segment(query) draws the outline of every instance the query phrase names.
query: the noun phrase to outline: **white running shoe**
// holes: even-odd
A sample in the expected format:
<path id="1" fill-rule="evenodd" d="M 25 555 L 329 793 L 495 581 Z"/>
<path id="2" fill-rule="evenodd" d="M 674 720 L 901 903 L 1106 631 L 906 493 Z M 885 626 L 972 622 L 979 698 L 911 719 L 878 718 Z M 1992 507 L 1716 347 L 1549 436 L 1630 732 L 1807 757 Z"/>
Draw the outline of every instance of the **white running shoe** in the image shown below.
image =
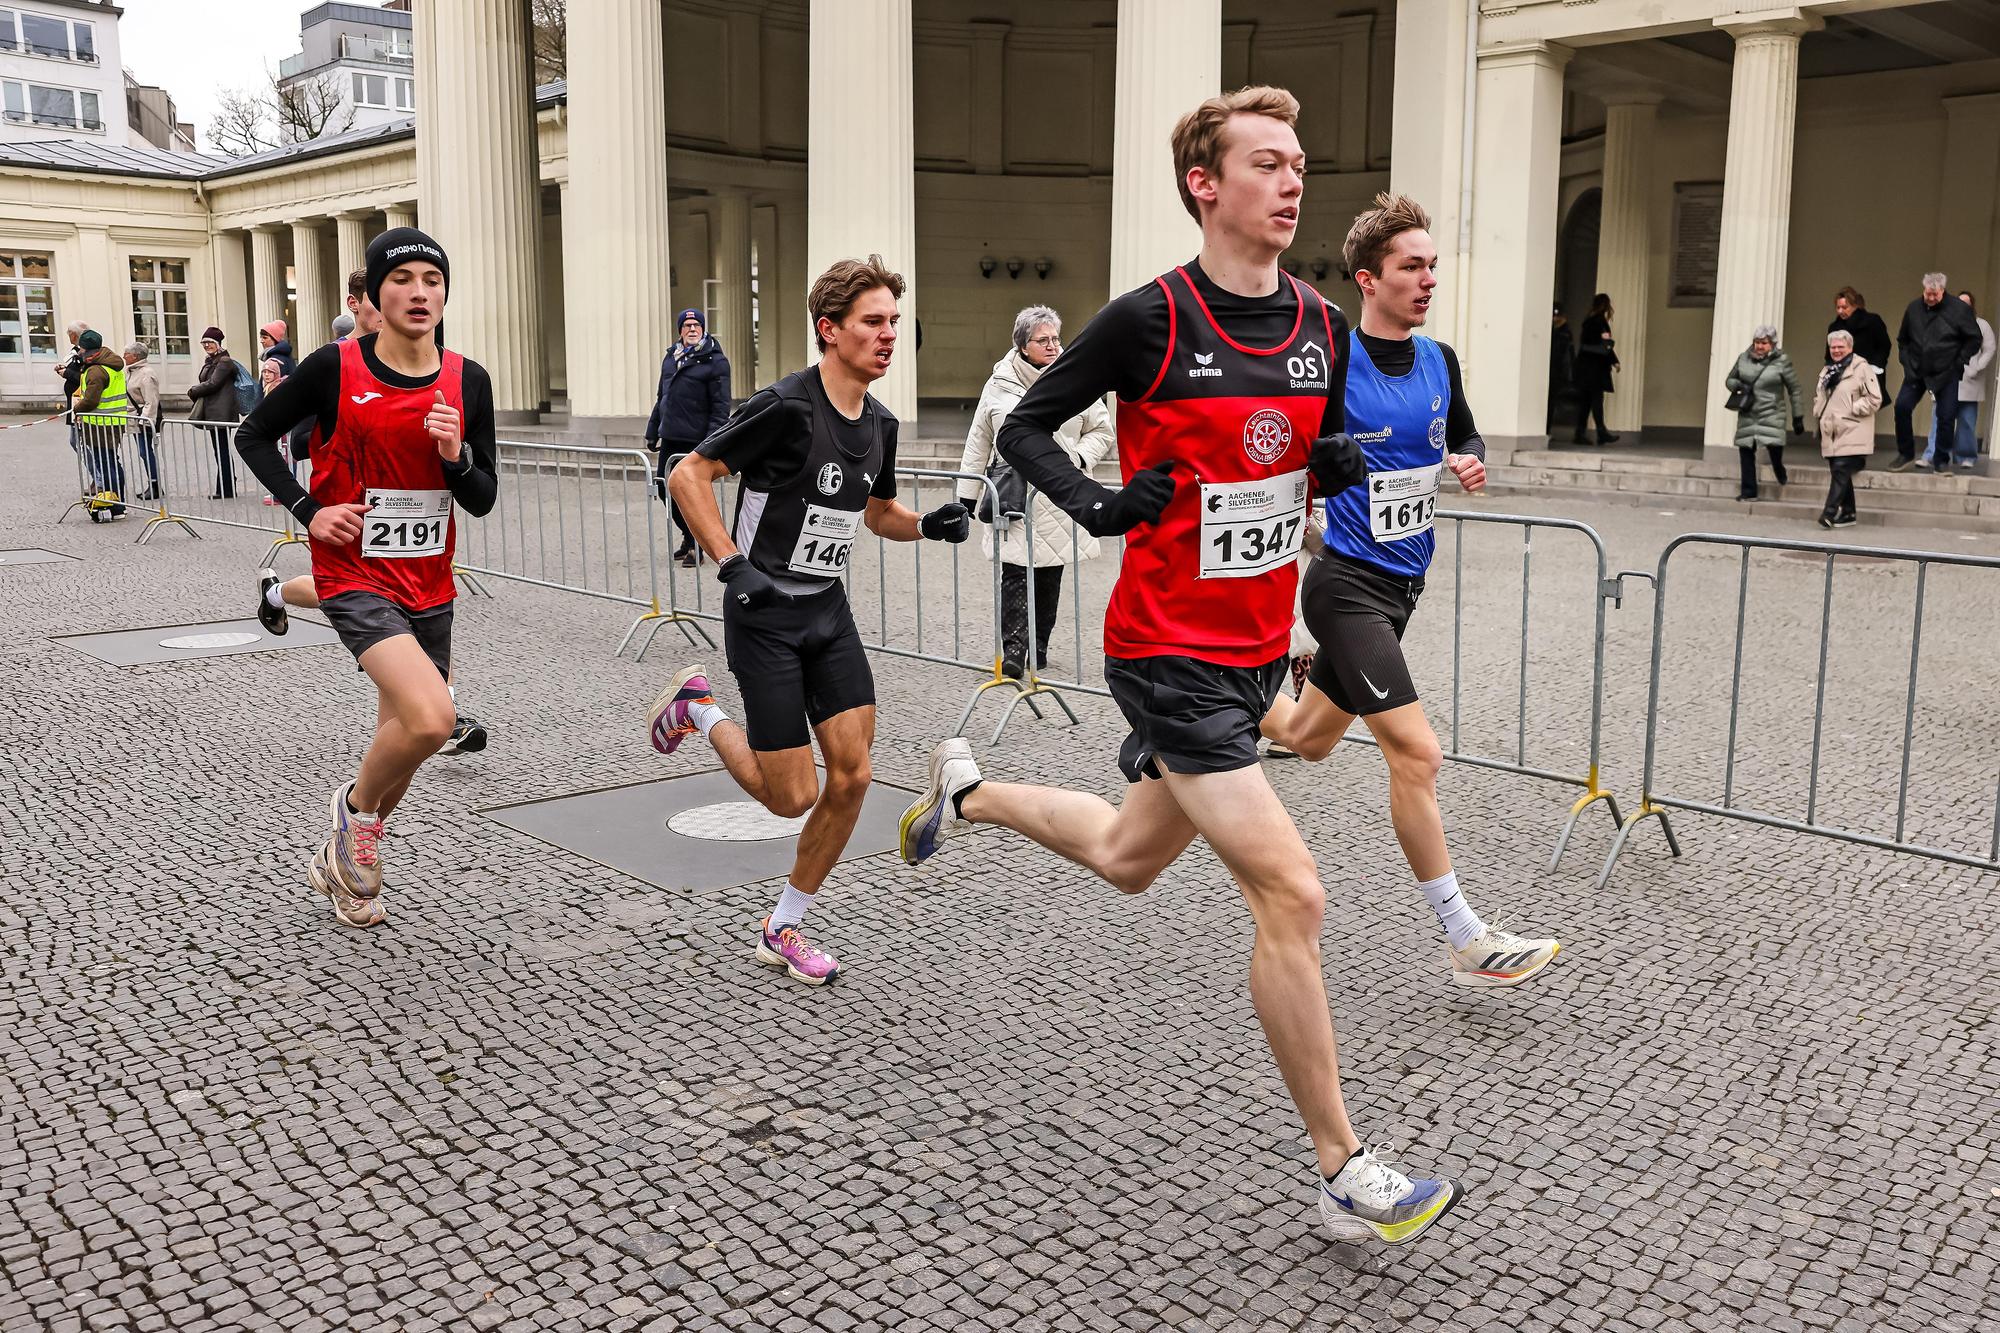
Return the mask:
<path id="1" fill-rule="evenodd" d="M 1379 1240 L 1391 1244 L 1409 1243 L 1446 1215 L 1465 1194 L 1462 1184 L 1451 1178 L 1412 1178 L 1390 1166 L 1374 1148 L 1364 1147 L 1354 1153 L 1333 1177 L 1321 1180 L 1320 1207 L 1323 1222 L 1334 1238 L 1343 1241 Z"/>
<path id="2" fill-rule="evenodd" d="M 905 812 L 901 818 L 899 848 L 905 863 L 916 866 L 934 854 L 943 840 L 971 828 L 970 822 L 956 817 L 956 798 L 983 780 L 967 740 L 955 736 L 938 744 L 930 760 L 930 781 L 926 790 Z"/>
<path id="3" fill-rule="evenodd" d="M 1555 959 L 1561 949 L 1558 940 L 1520 937 L 1490 925 L 1463 949 L 1447 948 L 1447 956 L 1452 966 L 1451 980 L 1455 985 L 1474 988 L 1510 987 L 1531 979 Z"/>

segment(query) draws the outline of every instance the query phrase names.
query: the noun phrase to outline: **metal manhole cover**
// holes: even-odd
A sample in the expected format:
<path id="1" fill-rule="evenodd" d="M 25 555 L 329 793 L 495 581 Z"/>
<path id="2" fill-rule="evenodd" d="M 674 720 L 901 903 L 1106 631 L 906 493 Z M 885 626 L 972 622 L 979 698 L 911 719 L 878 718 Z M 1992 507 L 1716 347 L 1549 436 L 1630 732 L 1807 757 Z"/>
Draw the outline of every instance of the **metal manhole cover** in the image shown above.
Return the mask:
<path id="1" fill-rule="evenodd" d="M 685 809 L 670 816 L 666 822 L 669 830 L 682 836 L 711 841 L 742 842 L 778 839 L 794 836 L 803 827 L 807 817 L 785 818 L 774 815 L 757 803 L 748 800 L 712 804 Z"/>
<path id="2" fill-rule="evenodd" d="M 160 641 L 162 647 L 179 650 L 208 650 L 241 646 L 258 641 L 262 636 L 256 633 L 240 632 L 220 632 L 169 637 Z"/>

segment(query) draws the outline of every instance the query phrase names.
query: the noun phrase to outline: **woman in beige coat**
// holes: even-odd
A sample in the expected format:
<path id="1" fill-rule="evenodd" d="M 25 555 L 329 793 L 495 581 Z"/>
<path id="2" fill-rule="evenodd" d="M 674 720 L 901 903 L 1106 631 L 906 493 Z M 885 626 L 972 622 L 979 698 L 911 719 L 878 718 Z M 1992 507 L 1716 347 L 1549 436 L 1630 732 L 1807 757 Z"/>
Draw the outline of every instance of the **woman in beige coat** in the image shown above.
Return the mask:
<path id="1" fill-rule="evenodd" d="M 1831 477 L 1828 495 L 1818 522 L 1823 529 L 1846 526 L 1856 523 L 1853 476 L 1864 467 L 1875 446 L 1875 418 L 1883 403 L 1876 369 L 1854 354 L 1853 335 L 1842 329 L 1826 335 L 1830 361 L 1819 377 L 1814 396 L 1814 414 L 1819 429 L 1821 454 L 1828 459 Z"/>
<path id="2" fill-rule="evenodd" d="M 1081 530 L 1048 499 L 1037 494 L 1033 503 L 1033 552 L 1028 549 L 1025 522 L 998 517 L 985 531 L 983 551 L 991 559 L 997 530 L 1002 568 L 1001 608 L 1004 674 L 1017 680 L 1026 678 L 1029 642 L 1027 583 L 1029 567 L 1034 570 L 1034 666 L 1046 669 L 1048 644 L 1057 616 L 1065 569 L 1074 561 L 1094 558 L 1101 553 L 1098 539 Z M 1001 423 L 1061 350 L 1059 314 L 1048 306 L 1023 308 L 1013 320 L 1013 349 L 996 363 L 976 408 L 958 471 L 986 476 L 993 464 L 1002 463 L 994 448 Z M 1116 440 L 1110 414 L 1101 401 L 1063 424 L 1054 437 L 1080 469 L 1088 472 L 1111 452 Z M 959 484 L 959 499 L 976 510 L 983 489 L 970 481 Z"/>

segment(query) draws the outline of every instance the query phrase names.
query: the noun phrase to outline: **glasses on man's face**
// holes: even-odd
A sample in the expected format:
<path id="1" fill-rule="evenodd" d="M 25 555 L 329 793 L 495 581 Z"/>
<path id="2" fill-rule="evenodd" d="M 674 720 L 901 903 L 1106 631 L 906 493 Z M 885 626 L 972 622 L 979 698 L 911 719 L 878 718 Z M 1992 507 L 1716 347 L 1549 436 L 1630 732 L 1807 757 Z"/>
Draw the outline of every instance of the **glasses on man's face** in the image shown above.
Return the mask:
<path id="1" fill-rule="evenodd" d="M 1030 338 L 1029 343 L 1043 348 L 1047 350 L 1056 350 L 1062 346 L 1060 336 L 1052 335 L 1042 337 Z"/>

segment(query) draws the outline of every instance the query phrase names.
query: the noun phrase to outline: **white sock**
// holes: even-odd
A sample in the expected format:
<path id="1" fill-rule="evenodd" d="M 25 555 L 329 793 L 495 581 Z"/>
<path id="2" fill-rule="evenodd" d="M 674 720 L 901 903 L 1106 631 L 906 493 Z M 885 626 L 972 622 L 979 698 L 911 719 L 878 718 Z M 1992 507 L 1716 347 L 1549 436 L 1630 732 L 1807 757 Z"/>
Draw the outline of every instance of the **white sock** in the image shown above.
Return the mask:
<path id="1" fill-rule="evenodd" d="M 813 901 L 813 895 L 803 893 L 787 883 L 770 918 L 769 928 L 774 931 L 782 926 L 801 924 Z"/>
<path id="2" fill-rule="evenodd" d="M 265 592 L 265 599 L 268 605 L 276 609 L 282 609 L 286 606 L 282 596 L 282 584 L 275 583 Z"/>
<path id="3" fill-rule="evenodd" d="M 1437 915 L 1454 949 L 1463 948 L 1484 933 L 1485 925 L 1469 905 L 1460 889 L 1454 872 L 1447 872 L 1443 877 L 1419 883 L 1418 887 Z"/>
<path id="4" fill-rule="evenodd" d="M 717 705 L 713 703 L 691 705 L 688 711 L 688 717 L 699 729 L 704 739 L 708 739 L 711 730 L 719 722 L 727 719 L 726 713 Z"/>
<path id="5" fill-rule="evenodd" d="M 455 706 L 456 702 L 456 694 L 455 687 L 448 682 L 447 686 L 448 693 Z"/>

